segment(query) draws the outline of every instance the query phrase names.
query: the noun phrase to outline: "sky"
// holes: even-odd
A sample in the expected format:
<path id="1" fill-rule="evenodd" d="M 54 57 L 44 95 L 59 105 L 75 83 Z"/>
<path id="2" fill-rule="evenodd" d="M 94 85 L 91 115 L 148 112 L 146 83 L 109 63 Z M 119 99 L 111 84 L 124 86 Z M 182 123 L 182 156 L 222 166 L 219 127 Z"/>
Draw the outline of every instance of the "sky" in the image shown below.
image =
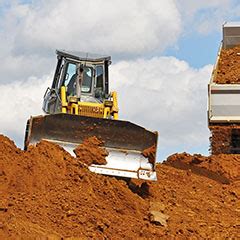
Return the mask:
<path id="1" fill-rule="evenodd" d="M 207 125 L 207 87 L 220 43 L 222 39 L 222 24 L 227 21 L 240 21 L 240 2 L 235 0 L 213 0 L 209 1 L 175 0 L 74 0 L 14 0 L 10 1 L 0 0 L 0 90 L 0 132 L 14 140 L 18 146 L 22 148 L 26 122 L 30 115 L 42 115 L 42 100 L 46 89 L 51 86 L 56 60 L 55 49 L 64 49 L 112 55 L 112 64 L 110 70 L 110 88 L 118 92 L 120 113 L 120 119 L 130 121 L 145 127 L 150 130 L 159 132 L 158 161 L 162 161 L 172 154 L 178 152 L 198 153 L 208 155 L 209 143 L 209 133 Z"/>

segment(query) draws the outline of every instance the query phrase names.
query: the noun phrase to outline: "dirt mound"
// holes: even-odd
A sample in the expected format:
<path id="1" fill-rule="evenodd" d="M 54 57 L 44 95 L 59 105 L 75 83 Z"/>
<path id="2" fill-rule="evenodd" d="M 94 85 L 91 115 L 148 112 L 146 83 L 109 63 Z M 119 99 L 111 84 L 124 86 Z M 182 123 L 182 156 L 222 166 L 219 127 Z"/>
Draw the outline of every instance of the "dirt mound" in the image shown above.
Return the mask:
<path id="1" fill-rule="evenodd" d="M 157 165 L 158 179 L 158 183 L 150 183 L 151 202 L 161 203 L 163 213 L 169 216 L 165 233 L 163 239 L 234 239 L 238 239 L 239 235 L 240 227 L 239 223 L 240 219 L 240 207 L 239 203 L 240 197 L 239 193 L 240 187 L 240 182 L 238 181 L 228 185 L 219 183 L 204 176 L 195 175 L 192 171 L 181 170 L 162 164 Z"/>
<path id="2" fill-rule="evenodd" d="M 130 184 L 135 185 L 135 191 L 131 190 L 125 181 L 97 174 L 90 172 L 86 166 L 86 159 L 91 157 L 92 144 L 84 154 L 75 158 L 56 145 L 43 141 L 25 152 L 17 148 L 12 141 L 2 135 L 0 137 L 0 239 L 91 239 L 173 239 L 200 238 L 237 238 L 239 232 L 240 208 L 239 204 L 240 192 L 240 185 L 235 172 L 231 172 L 232 164 L 220 167 L 212 167 L 213 161 L 205 164 L 213 171 L 222 171 L 222 169 L 229 174 L 230 184 L 223 184 L 203 176 L 196 175 L 192 172 L 174 168 L 163 164 L 157 165 L 158 182 L 146 183 L 137 181 Z M 206 168 L 202 161 L 201 167 Z M 176 159 L 182 157 L 175 155 Z M 86 142 L 85 148 L 89 147 Z"/>
<path id="3" fill-rule="evenodd" d="M 217 73 L 216 77 L 217 76 L 213 81 L 219 84 L 239 84 L 240 82 L 240 46 L 236 46 L 236 47 L 229 49 L 222 49 L 219 59 Z"/>
<path id="4" fill-rule="evenodd" d="M 240 155 L 236 154 L 228 155 L 230 154 L 224 154 L 214 155 L 207 157 L 197 154 L 192 155 L 187 153 L 183 153 L 181 154 L 175 154 L 168 157 L 164 163 L 168 165 L 173 166 L 180 169 L 189 170 L 199 175 L 205 176 L 211 179 L 218 181 L 222 183 L 230 183 L 230 181 L 235 181 L 240 180 Z"/>
<path id="5" fill-rule="evenodd" d="M 36 147 L 32 147 L 26 152 L 20 150 L 9 140 L 1 136 L 0 141 L 1 156 L 0 154 L 1 184 L 3 188 L 2 202 L 0 207 L 1 211 L 1 227 L 2 233 L 5 238 L 15 239 L 16 236 L 27 237 L 43 236 L 52 233 L 62 237 L 84 237 L 102 239 L 104 235 L 109 238 L 115 235 L 122 239 L 127 236 L 138 237 L 145 228 L 148 228 L 147 221 L 143 219 L 148 208 L 148 204 L 141 198 L 130 191 L 125 182 L 92 173 L 81 163 L 79 157 L 76 159 L 72 157 L 59 146 L 44 141 L 39 143 Z M 151 237 L 151 231 L 147 231 L 147 235 Z M 28 228 L 30 222 L 31 228 Z"/>

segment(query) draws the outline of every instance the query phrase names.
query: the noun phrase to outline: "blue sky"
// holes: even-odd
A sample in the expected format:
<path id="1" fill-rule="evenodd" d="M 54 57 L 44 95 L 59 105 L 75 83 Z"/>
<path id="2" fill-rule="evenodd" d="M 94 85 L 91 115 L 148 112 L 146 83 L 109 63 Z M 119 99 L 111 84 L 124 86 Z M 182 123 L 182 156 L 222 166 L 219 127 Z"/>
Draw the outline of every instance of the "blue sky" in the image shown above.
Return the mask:
<path id="1" fill-rule="evenodd" d="M 200 68 L 208 64 L 214 64 L 216 59 L 217 53 L 220 46 L 220 43 L 222 38 L 222 34 L 219 32 L 214 32 L 207 35 L 202 35 L 197 33 L 193 33 L 193 34 L 181 37 L 178 42 L 178 46 L 176 47 L 170 47 L 164 51 L 164 55 L 169 56 L 174 56 L 180 59 L 187 61 L 192 67 L 196 68 Z"/>
<path id="2" fill-rule="evenodd" d="M 207 86 L 222 37 L 221 28 L 225 21 L 240 21 L 240 1 L 227 0 L 197 1 L 184 0 L 138 1 L 117 0 L 111 1 L 81 0 L 17 1 L 10 1 L 0 0 L 0 59 L 2 63 L 0 67 L 0 87 L 2 91 L 0 98 L 0 119 L 0 132 L 12 138 L 18 146 L 22 146 L 26 120 L 29 116 L 42 114 L 41 107 L 43 95 L 46 89 L 51 83 L 55 65 L 55 48 L 112 54 L 111 79 L 111 89 L 119 92 L 120 118 L 134 122 L 147 128 L 159 131 L 159 139 L 158 160 L 162 160 L 172 153 L 185 151 L 193 153 L 208 154 L 209 140 L 209 132 L 207 126 Z M 14 92 L 14 97 L 9 103 L 9 97 Z"/>

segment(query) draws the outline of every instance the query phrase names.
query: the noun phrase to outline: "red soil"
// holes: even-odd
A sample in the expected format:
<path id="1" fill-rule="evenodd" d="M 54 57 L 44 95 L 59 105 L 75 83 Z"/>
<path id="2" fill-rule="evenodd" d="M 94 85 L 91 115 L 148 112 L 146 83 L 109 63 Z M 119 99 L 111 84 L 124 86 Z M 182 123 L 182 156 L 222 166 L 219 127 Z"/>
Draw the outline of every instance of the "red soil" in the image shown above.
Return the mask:
<path id="1" fill-rule="evenodd" d="M 156 146 L 154 145 L 146 149 L 142 152 L 142 155 L 147 158 L 148 158 L 148 159 L 150 163 L 154 163 L 155 162 L 156 154 Z"/>
<path id="2" fill-rule="evenodd" d="M 238 124 L 230 124 L 227 126 L 210 126 L 209 128 L 211 132 L 210 142 L 211 146 L 211 153 L 215 155 L 219 154 L 223 154 L 240 153 L 240 125 Z"/>
<path id="3" fill-rule="evenodd" d="M 176 160 L 183 161 L 187 164 L 197 165 L 199 168 L 206 169 L 229 180 L 227 185 L 216 179 L 212 179 L 205 175 L 194 174 L 195 171 L 178 169 L 165 164 L 157 164 L 158 182 L 140 183 L 143 187 L 136 191 L 131 190 L 125 181 L 93 173 L 88 170 L 85 164 L 82 164 L 88 156 L 80 154 L 77 159 L 73 157 L 58 146 L 44 141 L 26 151 L 19 150 L 10 139 L 0 135 L 0 239 L 128 239 L 214 239 L 238 239 L 240 228 L 240 207 L 239 203 L 240 191 L 239 171 L 237 167 L 240 158 L 229 155 L 221 155 L 217 164 L 218 157 L 208 159 L 198 155 L 192 156 L 185 154 L 176 155 L 167 160 L 170 165 Z M 165 226 L 156 224 L 152 219 L 149 210 L 150 206 L 154 211 L 158 211 L 167 218 Z M 145 188 L 147 195 L 141 198 L 141 192 Z"/>
<path id="4" fill-rule="evenodd" d="M 217 71 L 215 76 L 214 81 L 215 82 L 219 84 L 239 84 L 240 82 L 240 46 L 236 46 L 236 47 L 228 49 L 222 49 L 221 52 L 219 59 Z"/>
<path id="5" fill-rule="evenodd" d="M 91 137 L 89 138 L 84 140 L 83 143 L 78 146 L 74 151 L 78 159 L 88 165 L 95 164 L 103 165 L 107 163 L 105 158 L 108 154 L 108 152 L 103 148 L 104 142 L 103 142 L 96 137 Z"/>
<path id="6" fill-rule="evenodd" d="M 240 181 L 240 154 L 226 154 L 212 155 L 208 157 L 203 156 L 198 154 L 191 155 L 187 153 L 183 153 L 181 154 L 175 154 L 168 157 L 165 164 L 181 169 L 190 170 L 195 173 L 201 175 L 206 175 L 206 177 L 225 183 L 229 183 L 231 181 Z"/>

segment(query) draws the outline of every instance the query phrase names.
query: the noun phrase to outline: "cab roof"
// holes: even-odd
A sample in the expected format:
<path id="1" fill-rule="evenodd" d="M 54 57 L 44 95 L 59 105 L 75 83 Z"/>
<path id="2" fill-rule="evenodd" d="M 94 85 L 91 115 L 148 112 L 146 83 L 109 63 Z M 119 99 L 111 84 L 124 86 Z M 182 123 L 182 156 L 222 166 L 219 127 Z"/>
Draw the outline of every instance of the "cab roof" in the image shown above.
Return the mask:
<path id="1" fill-rule="evenodd" d="M 111 56 L 101 55 L 92 53 L 84 52 L 72 51 L 60 50 L 56 50 L 56 54 L 60 56 L 67 57 L 69 57 L 76 60 L 81 61 L 89 61 L 94 62 L 105 61 L 109 61 L 111 60 Z"/>

